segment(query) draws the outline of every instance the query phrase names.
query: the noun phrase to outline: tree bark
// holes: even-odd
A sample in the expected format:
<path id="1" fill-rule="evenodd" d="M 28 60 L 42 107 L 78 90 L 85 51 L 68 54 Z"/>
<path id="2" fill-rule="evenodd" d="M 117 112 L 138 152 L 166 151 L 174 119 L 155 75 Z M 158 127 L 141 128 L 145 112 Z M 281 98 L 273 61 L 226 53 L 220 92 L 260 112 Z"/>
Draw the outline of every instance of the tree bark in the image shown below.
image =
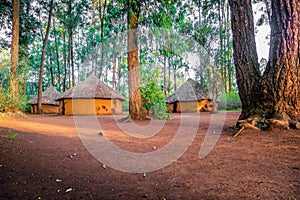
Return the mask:
<path id="1" fill-rule="evenodd" d="M 43 41 L 43 45 L 41 59 L 40 70 L 39 77 L 39 81 L 38 98 L 38 109 L 37 113 L 40 114 L 44 113 L 43 112 L 42 107 L 42 86 L 43 78 L 44 60 L 45 56 L 46 48 L 47 43 L 50 30 L 51 23 L 51 19 L 53 7 L 53 0 L 51 0 L 50 3 L 50 7 L 49 12 L 47 25 L 45 37 Z"/>
<path id="2" fill-rule="evenodd" d="M 236 71 L 236 75 L 239 92 L 242 104 L 242 112 L 239 118 L 244 119 L 254 116 L 270 119 L 274 118 L 287 120 L 299 114 L 300 110 L 300 70 L 299 66 L 300 52 L 299 48 L 300 32 L 299 24 L 300 12 L 300 4 L 298 0 L 292 0 L 288 1 L 282 0 L 271 0 L 271 7 L 272 11 L 270 24 L 271 28 L 271 32 L 269 60 L 265 72 L 261 76 L 257 55 L 254 34 L 254 23 L 251 4 L 251 0 L 230 0 L 232 29 L 233 35 L 234 60 Z"/>
<path id="3" fill-rule="evenodd" d="M 50 50 L 49 55 L 50 53 L 48 60 L 49 58 L 50 70 L 51 84 L 51 86 L 55 86 L 54 77 L 53 66 L 51 56 L 52 58 L 52 54 Z"/>
<path id="4" fill-rule="evenodd" d="M 67 25 L 68 35 L 68 57 L 67 64 L 69 73 L 68 78 L 68 88 L 70 88 L 74 86 L 73 83 L 73 73 L 72 56 L 72 39 L 73 35 L 72 33 L 73 29 L 72 19 L 72 1 L 70 0 L 68 2 L 68 22 L 69 24 Z"/>
<path id="5" fill-rule="evenodd" d="M 13 13 L 12 17 L 13 22 L 12 33 L 11 52 L 11 56 L 10 75 L 10 93 L 12 98 L 17 100 L 19 96 L 18 87 L 17 69 L 19 60 L 19 16 L 20 4 L 20 0 L 13 0 Z"/>
<path id="6" fill-rule="evenodd" d="M 104 0 L 103 4 L 102 1 L 99 0 L 98 4 L 99 4 L 98 10 L 99 14 L 100 26 L 101 27 L 100 34 L 101 39 L 100 46 L 100 58 L 99 71 L 98 78 L 101 80 L 103 74 L 104 56 L 104 45 L 103 47 L 104 39 L 104 22 L 105 18 L 104 17 L 106 10 L 107 4 L 107 0 Z"/>
<path id="7" fill-rule="evenodd" d="M 64 67 L 63 72 L 63 92 L 65 92 L 67 88 L 67 83 L 66 85 L 67 79 L 67 62 L 66 47 L 67 43 L 66 45 L 66 34 L 64 31 L 63 36 L 63 69 Z"/>
<path id="8" fill-rule="evenodd" d="M 164 57 L 163 72 L 163 88 L 165 96 L 167 93 L 167 80 L 166 75 L 167 71 L 166 73 L 167 58 L 165 54 L 165 51 L 163 55 Z"/>
<path id="9" fill-rule="evenodd" d="M 112 66 L 112 88 L 115 89 L 116 89 L 116 66 L 117 64 L 115 51 L 114 49 L 112 56 L 111 62 Z"/>
<path id="10" fill-rule="evenodd" d="M 138 64 L 139 64 L 138 57 L 138 45 L 137 30 L 141 4 L 137 1 L 128 0 L 127 2 L 129 7 L 128 12 L 128 24 L 129 28 L 128 33 L 128 45 L 127 49 L 128 55 L 128 71 L 129 93 L 129 115 L 132 120 L 141 120 L 145 118 L 144 114 L 145 115 L 142 103 L 142 100 L 140 88 L 140 74 Z"/>
<path id="11" fill-rule="evenodd" d="M 288 1 L 282 0 L 271 0 L 271 7 L 272 11 L 271 18 L 271 41 L 269 59 L 264 75 L 264 92 L 267 91 L 266 97 L 268 95 L 270 100 L 273 97 L 272 101 L 268 100 L 267 105 L 271 108 L 268 112 L 276 118 L 290 119 L 296 116 L 300 113 L 300 47 L 299 43 L 300 39 L 300 4 L 299 0 L 292 0 Z"/>
<path id="12" fill-rule="evenodd" d="M 121 79 L 122 77 L 122 68 L 120 62 L 120 60 L 119 62 L 117 58 L 116 62 L 118 62 L 117 78 L 116 89 L 120 94 Z"/>
<path id="13" fill-rule="evenodd" d="M 58 82 L 57 84 L 60 91 L 61 85 L 61 79 L 60 81 L 61 76 L 60 67 L 59 56 L 58 43 L 56 33 L 54 34 L 55 44 L 55 51 L 56 55 L 57 71 Z M 53 28 L 57 27 L 54 25 L 56 25 L 55 22 L 55 17 L 53 20 Z"/>
<path id="14" fill-rule="evenodd" d="M 71 59 L 70 57 L 71 62 L 72 78 L 72 87 L 76 86 L 75 85 L 75 71 L 74 62 L 74 58 L 73 43 L 73 34 L 71 30 L 70 43 L 70 53 Z"/>

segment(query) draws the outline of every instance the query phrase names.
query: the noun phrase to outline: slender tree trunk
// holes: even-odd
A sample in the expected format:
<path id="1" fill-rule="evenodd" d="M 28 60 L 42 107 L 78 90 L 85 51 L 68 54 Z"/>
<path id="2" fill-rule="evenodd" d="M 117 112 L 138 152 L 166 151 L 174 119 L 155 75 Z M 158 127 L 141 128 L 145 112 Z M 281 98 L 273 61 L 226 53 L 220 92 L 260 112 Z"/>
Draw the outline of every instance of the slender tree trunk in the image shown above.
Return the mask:
<path id="1" fill-rule="evenodd" d="M 13 99 L 14 99 L 18 100 L 19 96 L 18 85 L 18 80 L 17 71 L 19 59 L 19 16 L 20 4 L 20 0 L 13 0 L 13 22 L 12 33 L 11 52 L 11 57 L 10 76 L 10 93 Z"/>
<path id="2" fill-rule="evenodd" d="M 67 67 L 69 72 L 68 77 L 68 88 L 71 88 L 71 73 L 72 75 L 71 66 L 71 34 L 70 32 L 72 31 L 68 30 L 68 48 L 67 52 L 68 50 L 67 61 Z"/>
<path id="3" fill-rule="evenodd" d="M 267 67 L 263 75 L 260 74 L 258 60 L 255 46 L 253 17 L 251 4 L 251 0 L 230 0 L 231 16 L 233 36 L 234 59 L 236 70 L 236 74 L 240 97 L 242 102 L 242 112 L 239 119 L 246 119 L 250 117 L 257 116 L 264 118 L 288 119 L 299 115 L 300 111 L 300 49 L 299 45 L 300 37 L 300 30 L 299 26 L 300 18 L 300 6 L 298 0 L 292 0 L 288 1 L 282 0 L 271 0 L 271 32 L 269 60 Z"/>
<path id="4" fill-rule="evenodd" d="M 101 38 L 100 49 L 100 58 L 99 71 L 98 78 L 101 79 L 103 73 L 104 59 L 104 45 L 103 47 L 104 39 L 104 16 L 106 11 L 107 1 L 108 0 L 104 0 L 103 6 L 102 7 L 102 2 L 99 0 L 99 9 L 100 25 L 101 28 L 100 33 Z"/>
<path id="5" fill-rule="evenodd" d="M 138 42 L 137 33 L 138 23 L 140 11 L 140 5 L 138 1 L 128 0 L 127 2 L 129 6 L 128 13 L 128 24 L 129 28 L 128 33 L 128 45 L 127 49 L 128 55 L 128 71 L 129 93 L 129 114 L 131 119 L 136 120 L 141 120 L 145 118 L 145 115 L 142 103 L 142 100 L 140 88 L 140 77 L 138 55 Z"/>
<path id="6" fill-rule="evenodd" d="M 72 76 L 72 87 L 76 86 L 75 85 L 75 71 L 74 62 L 73 43 L 73 34 L 71 30 L 70 43 L 70 53 L 71 59 L 70 57 L 71 62 Z"/>
<path id="7" fill-rule="evenodd" d="M 60 81 L 61 77 L 60 67 L 59 56 L 58 44 L 56 32 L 57 33 L 56 31 L 54 35 L 55 47 L 56 60 L 57 70 L 57 79 L 58 77 L 57 85 L 60 90 L 61 88 L 61 79 Z M 53 17 L 53 28 L 56 29 L 55 17 L 54 19 Z"/>
<path id="8" fill-rule="evenodd" d="M 174 79 L 174 91 L 178 90 L 177 89 L 177 67 L 178 66 L 174 65 L 174 73 L 173 71 L 174 77 L 173 75 Z"/>
<path id="9" fill-rule="evenodd" d="M 221 79 L 224 85 L 224 92 L 227 93 L 227 80 L 226 71 L 225 58 L 224 37 L 224 32 L 223 34 L 224 27 L 223 23 L 224 17 L 224 3 L 221 3 L 225 0 L 219 0 L 218 3 L 218 16 L 219 32 L 220 50 L 219 48 L 220 53 L 219 64 L 221 68 L 220 70 L 221 74 Z"/>
<path id="10" fill-rule="evenodd" d="M 232 52 L 232 47 L 230 41 L 230 28 L 228 24 L 230 23 L 230 11 L 229 4 L 227 1 L 227 6 L 226 11 L 227 9 L 226 16 L 226 43 L 227 51 L 226 55 L 227 63 L 228 83 L 228 91 L 229 93 L 233 92 L 233 72 L 231 52 Z"/>
<path id="11" fill-rule="evenodd" d="M 112 88 L 115 89 L 116 89 L 116 66 L 117 68 L 116 64 L 117 66 L 116 60 L 116 56 L 114 51 L 113 53 L 111 62 L 112 64 Z"/>
<path id="12" fill-rule="evenodd" d="M 118 77 L 117 75 L 118 79 L 116 87 L 116 89 L 119 93 L 120 92 L 120 88 L 122 75 L 122 69 L 120 63 L 120 61 L 119 63 L 117 58 L 118 66 L 118 73 L 117 71 Z"/>
<path id="13" fill-rule="evenodd" d="M 80 61 L 78 62 L 77 63 L 77 70 L 78 74 L 77 79 L 77 83 L 81 82 L 80 81 L 80 72 L 81 74 L 80 69 L 80 63 L 83 63 L 83 60 L 81 56 L 80 55 L 80 51 L 77 55 L 79 56 L 77 57 L 80 57 Z M 79 34 L 78 35 L 77 39 L 78 41 L 77 40 L 78 43 L 76 44 L 81 44 L 80 35 L 81 34 Z M 78 34 L 79 33 L 81 33 L 80 32 L 80 30 L 78 30 Z"/>
<path id="14" fill-rule="evenodd" d="M 53 66 L 51 56 L 52 58 L 52 54 L 50 50 L 49 55 L 50 53 L 49 57 L 50 69 L 51 82 L 51 86 L 55 86 L 54 77 Z"/>
<path id="15" fill-rule="evenodd" d="M 67 91 L 66 90 L 67 73 L 67 62 L 66 47 L 66 34 L 64 31 L 63 36 L 63 65 L 64 69 L 63 76 L 63 92 Z"/>
<path id="16" fill-rule="evenodd" d="M 55 48 L 56 58 L 57 70 L 57 74 L 58 82 L 57 84 L 60 90 L 61 87 L 61 77 L 60 66 L 59 57 L 58 44 L 56 36 L 56 33 L 54 37 L 55 39 Z"/>
<path id="17" fill-rule="evenodd" d="M 167 82 L 166 75 L 167 71 L 166 73 L 167 58 L 166 55 L 163 55 L 164 57 L 163 73 L 163 81 L 164 93 L 166 96 L 167 92 Z"/>
<path id="18" fill-rule="evenodd" d="M 69 23 L 67 26 L 68 34 L 68 51 L 67 62 L 68 72 L 69 70 L 68 79 L 68 88 L 71 88 L 72 86 L 72 80 L 71 82 L 73 72 L 71 70 L 71 57 L 72 41 L 72 30 L 73 32 L 72 27 L 74 25 Z M 72 8 L 72 1 L 70 0 L 68 2 L 68 20 L 71 21 L 70 19 L 72 19 L 72 12 L 71 14 Z"/>
<path id="19" fill-rule="evenodd" d="M 198 12 L 199 21 L 200 25 L 202 22 L 202 9 L 201 11 L 202 7 L 202 3 L 201 0 L 198 0 L 198 6 L 199 14 Z"/>
<path id="20" fill-rule="evenodd" d="M 42 106 L 42 90 L 43 76 L 44 62 L 46 50 L 46 47 L 50 30 L 51 23 L 51 19 L 53 6 L 53 0 L 51 0 L 50 3 L 49 7 L 50 7 L 48 16 L 48 20 L 45 37 L 43 41 L 43 45 L 41 59 L 40 70 L 39 77 L 39 81 L 38 98 L 38 114 L 42 114 L 43 113 Z"/>
<path id="21" fill-rule="evenodd" d="M 170 93 L 171 83 L 171 68 L 172 66 L 171 59 L 169 56 L 167 60 L 168 60 L 168 78 L 167 93 L 169 94 Z"/>

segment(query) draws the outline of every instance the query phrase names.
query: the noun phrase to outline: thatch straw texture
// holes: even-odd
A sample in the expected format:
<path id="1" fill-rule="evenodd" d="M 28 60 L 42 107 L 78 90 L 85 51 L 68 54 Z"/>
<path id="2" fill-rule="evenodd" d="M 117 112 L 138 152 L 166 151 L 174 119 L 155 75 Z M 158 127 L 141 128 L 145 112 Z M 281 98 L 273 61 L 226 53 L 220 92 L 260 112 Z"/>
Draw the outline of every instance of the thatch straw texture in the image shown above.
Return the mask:
<path id="1" fill-rule="evenodd" d="M 80 83 L 76 86 L 68 90 L 64 93 L 58 98 L 55 100 L 70 99 L 120 99 L 121 101 L 125 101 L 125 98 L 116 91 L 109 86 L 105 84 L 92 74 L 84 81 Z"/>
<path id="2" fill-rule="evenodd" d="M 58 98 L 59 98 L 61 94 L 52 86 L 50 87 L 42 93 L 42 104 L 45 105 L 59 105 L 59 102 L 54 100 Z M 26 103 L 29 104 L 34 105 L 38 103 L 38 96 L 37 96 L 33 98 Z"/>
<path id="3" fill-rule="evenodd" d="M 199 83 L 194 80 L 190 78 L 187 81 L 171 95 L 166 98 L 166 102 L 170 104 L 172 103 L 179 102 L 191 102 L 205 100 L 205 99 L 210 100 L 212 99 L 212 95 L 207 91 L 206 91 L 202 88 L 201 87 Z"/>

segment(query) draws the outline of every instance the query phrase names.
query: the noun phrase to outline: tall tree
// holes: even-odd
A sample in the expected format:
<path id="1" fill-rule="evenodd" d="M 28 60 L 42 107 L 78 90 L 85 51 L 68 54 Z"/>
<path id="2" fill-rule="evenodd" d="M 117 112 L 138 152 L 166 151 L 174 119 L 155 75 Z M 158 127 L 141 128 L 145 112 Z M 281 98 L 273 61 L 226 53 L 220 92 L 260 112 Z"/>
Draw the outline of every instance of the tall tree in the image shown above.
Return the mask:
<path id="1" fill-rule="evenodd" d="M 128 45 L 127 49 L 128 59 L 128 72 L 129 94 L 129 114 L 131 119 L 136 120 L 140 120 L 144 118 L 144 109 L 143 109 L 141 93 L 140 88 L 140 75 L 139 66 L 138 44 L 137 31 L 139 20 L 140 13 L 141 9 L 141 2 L 138 0 L 127 0 L 128 8 Z"/>
<path id="2" fill-rule="evenodd" d="M 47 43 L 50 30 L 51 23 L 51 19 L 53 7 L 53 0 L 51 0 L 49 4 L 49 10 L 47 26 L 46 31 L 45 37 L 43 41 L 43 45 L 41 59 L 40 67 L 39 80 L 38 98 L 38 113 L 41 114 L 42 114 L 42 91 L 43 75 L 44 63 L 46 48 Z"/>
<path id="3" fill-rule="evenodd" d="M 11 57 L 10 76 L 10 91 L 11 95 L 14 99 L 18 99 L 19 94 L 18 89 L 18 80 L 17 71 L 19 59 L 19 16 L 20 4 L 20 0 L 13 0 L 13 12 L 12 19 L 13 23 L 12 32 L 11 53 Z"/>
<path id="4" fill-rule="evenodd" d="M 299 44 L 300 38 L 300 2 L 297 0 L 271 0 L 271 17 L 270 22 L 271 32 L 269 60 L 265 72 L 260 73 L 254 34 L 254 24 L 251 0 L 229 0 L 231 11 L 231 17 L 233 37 L 234 60 L 236 71 L 236 75 L 239 93 L 242 103 L 242 112 L 239 119 L 248 119 L 251 117 L 256 116 L 269 119 L 274 118 L 285 120 L 293 118 L 300 114 L 300 48 Z"/>

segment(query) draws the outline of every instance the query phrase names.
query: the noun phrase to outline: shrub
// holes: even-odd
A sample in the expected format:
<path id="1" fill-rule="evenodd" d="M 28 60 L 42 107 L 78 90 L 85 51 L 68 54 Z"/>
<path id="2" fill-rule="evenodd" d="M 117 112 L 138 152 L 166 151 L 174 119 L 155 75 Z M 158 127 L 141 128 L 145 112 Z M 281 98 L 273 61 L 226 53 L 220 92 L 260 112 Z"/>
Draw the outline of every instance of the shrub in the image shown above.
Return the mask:
<path id="1" fill-rule="evenodd" d="M 149 111 L 153 111 L 154 117 L 154 118 L 159 119 L 171 119 L 172 116 L 171 113 L 167 113 L 166 103 L 165 100 L 165 96 L 163 92 L 159 86 L 157 78 L 157 73 L 153 73 L 153 78 L 149 79 L 145 86 L 141 88 L 141 93 L 143 101 L 143 105 L 149 115 Z"/>
<path id="2" fill-rule="evenodd" d="M 240 109 L 242 106 L 239 96 L 237 93 L 233 93 L 233 92 L 231 93 L 223 94 L 219 96 L 219 103 L 218 103 L 220 111 L 221 110 L 233 110 Z"/>
<path id="3" fill-rule="evenodd" d="M 26 96 L 20 96 L 20 98 L 18 99 L 14 98 L 11 96 L 9 91 L 1 87 L 0 88 L 0 112 L 9 112 L 24 111 L 24 110 L 26 107 Z"/>

